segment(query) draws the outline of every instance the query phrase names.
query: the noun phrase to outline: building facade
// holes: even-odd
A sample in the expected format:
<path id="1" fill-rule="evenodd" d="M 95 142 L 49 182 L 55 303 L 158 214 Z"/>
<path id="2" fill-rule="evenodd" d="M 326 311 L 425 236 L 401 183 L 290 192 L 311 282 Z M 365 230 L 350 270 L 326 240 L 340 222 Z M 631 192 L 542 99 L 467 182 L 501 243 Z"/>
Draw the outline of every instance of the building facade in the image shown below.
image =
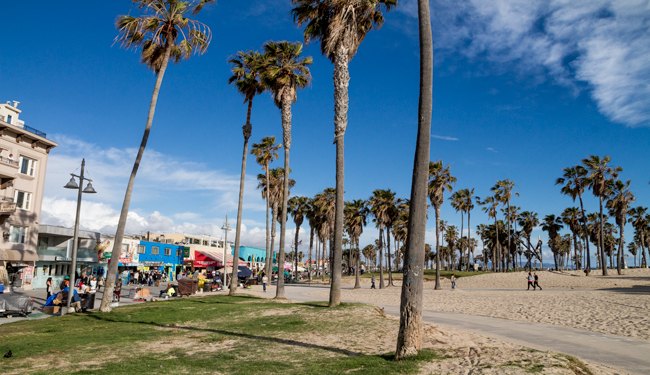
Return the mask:
<path id="1" fill-rule="evenodd" d="M 47 225 L 40 225 L 39 229 L 37 250 L 38 258 L 33 276 L 32 284 L 33 288 L 45 288 L 47 279 L 51 277 L 55 285 L 59 285 L 65 276 L 71 274 L 71 266 L 73 242 L 73 228 L 69 228 Z M 78 234 L 77 261 L 77 274 L 81 275 L 82 271 L 88 274 L 103 274 L 103 270 L 98 263 L 98 246 L 101 242 L 100 233 L 80 230 Z"/>
<path id="2" fill-rule="evenodd" d="M 159 242 L 145 241 L 141 240 L 138 246 L 138 257 L 139 263 L 138 270 L 148 271 L 151 270 L 156 270 L 167 275 L 168 280 L 175 280 L 177 274 L 181 271 L 183 264 L 183 254 L 184 246 L 180 245 L 168 244 Z"/>
<path id="3" fill-rule="evenodd" d="M 19 102 L 0 104 L 0 230 L 2 234 L 0 241 L 0 281 L 8 282 L 8 265 L 24 267 L 19 277 L 23 288 L 30 289 L 35 273 L 35 267 L 38 260 L 37 247 L 41 206 L 43 197 L 45 176 L 49 151 L 57 144 L 46 138 L 46 134 L 28 126 L 20 118 Z"/>

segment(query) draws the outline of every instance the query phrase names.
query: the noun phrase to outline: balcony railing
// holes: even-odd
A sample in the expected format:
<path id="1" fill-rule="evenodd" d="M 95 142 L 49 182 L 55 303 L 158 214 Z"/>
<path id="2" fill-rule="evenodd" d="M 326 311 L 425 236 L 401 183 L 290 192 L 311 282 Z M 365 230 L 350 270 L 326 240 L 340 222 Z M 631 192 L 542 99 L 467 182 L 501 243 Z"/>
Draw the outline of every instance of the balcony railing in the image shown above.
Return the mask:
<path id="1" fill-rule="evenodd" d="M 19 167 L 19 161 L 12 158 L 11 159 L 7 157 L 3 156 L 0 156 L 0 163 L 6 165 L 17 168 Z"/>

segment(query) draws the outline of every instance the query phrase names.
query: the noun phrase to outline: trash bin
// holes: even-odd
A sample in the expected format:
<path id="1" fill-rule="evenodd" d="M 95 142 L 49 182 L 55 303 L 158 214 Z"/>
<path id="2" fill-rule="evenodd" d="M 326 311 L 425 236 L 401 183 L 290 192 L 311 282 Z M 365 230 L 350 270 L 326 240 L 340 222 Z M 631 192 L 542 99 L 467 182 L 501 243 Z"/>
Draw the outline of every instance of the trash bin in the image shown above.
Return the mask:
<path id="1" fill-rule="evenodd" d="M 212 282 L 205 282 L 203 285 L 203 291 L 206 292 L 210 292 L 212 289 Z"/>
<path id="2" fill-rule="evenodd" d="M 96 293 L 86 293 L 82 294 L 78 294 L 81 300 L 82 311 L 90 310 L 94 309 L 95 300 L 96 296 Z"/>

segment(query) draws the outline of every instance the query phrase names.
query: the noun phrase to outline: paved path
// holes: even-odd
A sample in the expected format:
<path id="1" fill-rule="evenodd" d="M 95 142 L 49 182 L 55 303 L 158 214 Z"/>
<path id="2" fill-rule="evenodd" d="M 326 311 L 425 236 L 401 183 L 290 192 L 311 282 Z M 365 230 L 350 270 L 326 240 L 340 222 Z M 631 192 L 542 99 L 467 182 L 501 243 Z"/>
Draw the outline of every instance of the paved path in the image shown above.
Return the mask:
<path id="1" fill-rule="evenodd" d="M 625 370 L 635 374 L 650 374 L 650 342 L 631 338 L 604 334 L 583 330 L 546 324 L 525 322 L 481 316 L 438 312 L 430 310 L 424 310 L 423 317 L 426 322 L 438 325 L 459 328 L 487 335 L 491 337 L 496 336 L 506 341 L 537 349 L 554 351 L 579 357 L 589 361 L 601 363 Z M 303 302 L 318 299 L 327 299 L 328 287 L 318 286 L 295 286 L 287 285 L 285 289 L 287 298 Z M 386 313 L 399 316 L 399 307 L 397 300 L 394 305 L 378 305 L 384 308 Z M 269 292 L 275 292 L 274 287 Z"/>

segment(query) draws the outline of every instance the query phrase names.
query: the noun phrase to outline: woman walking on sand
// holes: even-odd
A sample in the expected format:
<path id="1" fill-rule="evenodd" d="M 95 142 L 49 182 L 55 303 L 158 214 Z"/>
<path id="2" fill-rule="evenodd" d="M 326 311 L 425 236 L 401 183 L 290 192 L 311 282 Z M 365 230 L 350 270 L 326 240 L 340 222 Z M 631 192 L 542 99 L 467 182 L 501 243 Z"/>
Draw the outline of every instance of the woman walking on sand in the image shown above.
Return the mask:
<path id="1" fill-rule="evenodd" d="M 528 286 L 527 290 L 530 290 L 532 286 L 534 291 L 535 289 L 533 282 L 534 282 L 534 279 L 531 273 L 532 272 L 529 272 L 527 278 L 527 282 Z"/>
<path id="2" fill-rule="evenodd" d="M 541 291 L 542 289 L 538 282 L 539 278 L 537 274 L 535 272 L 534 275 L 534 282 L 533 287 L 535 291 L 538 286 Z"/>
<path id="3" fill-rule="evenodd" d="M 454 289 L 455 289 L 456 285 L 456 279 L 455 274 L 452 274 L 450 279 L 451 281 L 451 288 Z"/>

